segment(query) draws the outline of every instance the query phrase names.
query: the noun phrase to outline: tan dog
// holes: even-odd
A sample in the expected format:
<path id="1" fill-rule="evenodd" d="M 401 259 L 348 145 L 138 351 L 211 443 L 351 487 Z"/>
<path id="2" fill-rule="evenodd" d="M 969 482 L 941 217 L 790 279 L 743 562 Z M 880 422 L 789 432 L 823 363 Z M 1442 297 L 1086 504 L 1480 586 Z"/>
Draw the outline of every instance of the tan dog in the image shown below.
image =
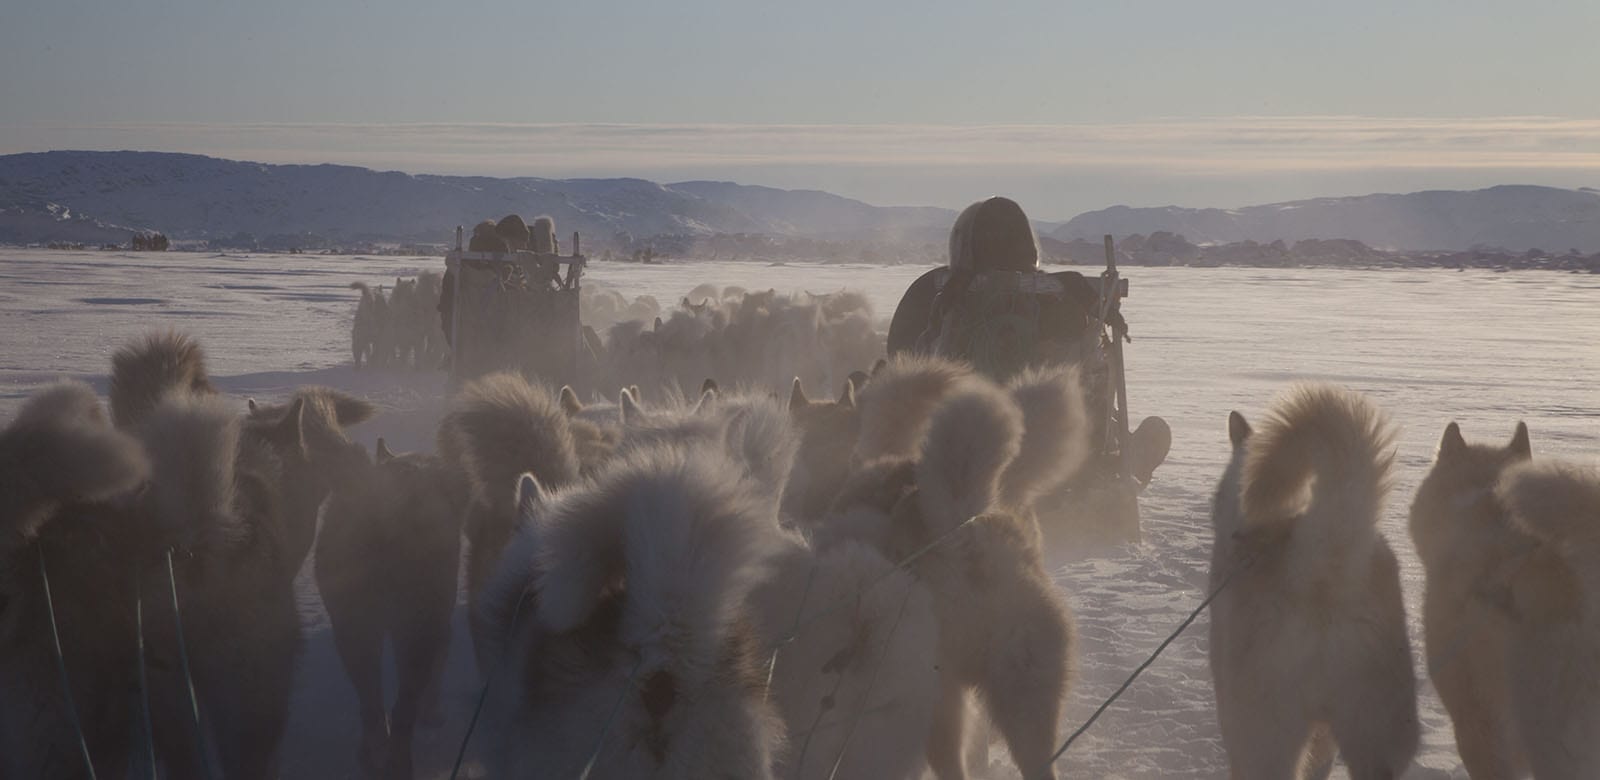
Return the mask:
<path id="1" fill-rule="evenodd" d="M 131 748 L 128 716 L 133 710 L 137 663 L 129 582 L 142 530 L 132 515 L 113 502 L 147 481 L 151 465 L 134 439 L 111 428 L 105 411 L 87 384 L 62 383 L 36 391 L 0 435 L 0 659 L 0 774 L 7 778 L 79 777 L 88 775 L 68 708 L 75 707 L 87 750 L 102 776 L 124 776 Z M 59 624 L 62 656 L 73 686 L 70 700 L 61 685 L 40 568 L 48 564 L 55 621 Z"/>
<path id="2" fill-rule="evenodd" d="M 393 455 L 379 438 L 373 463 L 363 458 L 351 465 L 327 503 L 315 558 L 315 579 L 327 610 L 339 656 L 359 698 L 362 735 L 359 763 L 369 774 L 400 780 L 412 778 L 412 743 L 415 727 L 440 685 L 450 641 L 450 622 L 456 599 L 460 541 L 460 508 L 466 498 L 452 495 L 456 485 L 436 457 L 417 454 Z M 392 711 L 385 717 L 382 659 L 385 639 L 393 646 L 397 672 L 397 692 Z"/>
<path id="3" fill-rule="evenodd" d="M 1210 659 L 1221 731 L 1234 779 L 1243 780 L 1325 776 L 1335 743 L 1355 780 L 1394 780 L 1409 766 L 1418 744 L 1416 694 L 1396 559 L 1375 526 L 1389 485 L 1393 432 L 1384 416 L 1360 395 L 1326 386 L 1301 386 L 1279 400 L 1260 433 L 1254 434 L 1240 414 L 1229 416 L 1233 456 L 1217 490 L 1213 512 L 1215 536 L 1211 573 L 1213 589 L 1228 583 L 1211 607 Z"/>
<path id="4" fill-rule="evenodd" d="M 1600 677 L 1594 671 L 1600 667 L 1600 470 L 1557 462 L 1525 463 L 1510 469 L 1495 492 L 1521 530 L 1539 542 L 1530 552 L 1509 551 L 1503 568 L 1510 573 L 1509 609 L 1514 622 L 1507 647 L 1513 712 L 1534 777 L 1540 780 L 1575 780 L 1600 776 Z"/>
<path id="5" fill-rule="evenodd" d="M 864 464 L 843 488 L 823 528 L 825 543 L 859 539 L 883 550 L 888 560 L 903 560 L 917 550 L 928 550 L 910 569 L 931 593 L 939 627 L 940 698 L 928 743 L 928 764 L 940 778 L 964 778 L 968 697 L 976 692 L 1025 778 L 1055 778 L 1051 760 L 1062 703 L 1069 688 L 1074 655 L 1074 634 L 1069 609 L 1045 572 L 1039 552 L 1037 526 L 1028 514 L 1008 512 L 1006 495 L 1032 495 L 1027 479 L 1053 473 L 1054 469 L 1012 469 L 1024 445 L 1024 415 L 1011 395 L 986 380 L 961 378 L 961 386 L 934 406 L 925 423 L 899 406 L 891 423 L 863 418 L 862 440 L 893 452 L 913 426 L 924 431 L 914 457 L 884 457 Z M 875 378 L 868 392 L 882 392 Z"/>
<path id="6" fill-rule="evenodd" d="M 822 519 L 838 491 L 849 476 L 852 451 L 859 432 L 860 416 L 857 406 L 855 385 L 846 382 L 837 401 L 811 401 L 805 394 L 801 380 L 797 377 L 793 383 L 788 408 L 801 437 L 795 465 L 789 477 L 785 500 L 786 515 L 803 527 L 811 526 Z"/>
<path id="7" fill-rule="evenodd" d="M 1457 747 L 1466 770 L 1476 780 L 1510 780 L 1527 775 L 1528 763 L 1516 730 L 1507 671 L 1507 640 L 1512 627 L 1500 604 L 1491 603 L 1491 581 L 1496 559 L 1514 549 L 1531 547 L 1532 540 L 1516 528 L 1493 493 L 1504 471 L 1532 458 L 1527 427 L 1521 423 L 1507 446 L 1469 445 L 1454 422 L 1443 433 L 1433 468 L 1421 484 L 1410 511 L 1410 532 L 1427 574 L 1424 627 L 1429 675 L 1453 721 Z"/>

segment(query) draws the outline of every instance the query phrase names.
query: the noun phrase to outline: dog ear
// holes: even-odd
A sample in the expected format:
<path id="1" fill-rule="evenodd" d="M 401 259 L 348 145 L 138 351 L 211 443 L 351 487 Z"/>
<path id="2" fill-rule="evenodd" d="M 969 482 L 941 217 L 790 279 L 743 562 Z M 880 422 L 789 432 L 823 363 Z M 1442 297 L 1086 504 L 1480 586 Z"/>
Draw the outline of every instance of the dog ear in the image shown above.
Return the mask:
<path id="1" fill-rule="evenodd" d="M 324 390 L 325 395 L 332 404 L 335 420 L 341 428 L 359 424 L 372 418 L 376 413 L 376 408 L 372 403 L 336 390 Z"/>
<path id="2" fill-rule="evenodd" d="M 584 407 L 582 403 L 578 398 L 574 390 L 568 385 L 563 385 L 560 391 L 560 403 L 561 407 L 567 416 L 575 416 L 583 411 Z"/>
<path id="3" fill-rule="evenodd" d="M 692 414 L 697 414 L 708 411 L 711 409 L 717 398 L 717 392 L 714 387 L 703 390 L 699 398 L 691 411 Z"/>
<path id="4" fill-rule="evenodd" d="M 396 456 L 389 450 L 383 437 L 379 437 L 376 442 L 375 449 L 375 459 L 378 464 L 383 464 L 393 460 Z"/>
<path id="5" fill-rule="evenodd" d="M 1506 449 L 1510 453 L 1522 459 L 1531 459 L 1531 448 L 1529 432 L 1525 422 L 1519 421 L 1512 438 Z"/>
<path id="6" fill-rule="evenodd" d="M 701 390 L 702 396 L 709 391 L 714 394 L 720 391 L 720 388 L 715 379 L 708 377 L 703 382 Z"/>
<path id="7" fill-rule="evenodd" d="M 856 387 L 853 382 L 847 381 L 844 385 L 840 398 L 838 400 L 838 405 L 847 409 L 852 409 L 856 408 Z"/>
<path id="8" fill-rule="evenodd" d="M 531 517 L 544 502 L 546 498 L 543 488 L 533 474 L 524 472 L 519 479 L 516 491 L 516 504 L 524 518 Z"/>
<path id="9" fill-rule="evenodd" d="M 1241 413 L 1231 410 L 1228 423 L 1230 441 L 1235 448 L 1242 446 L 1252 433 L 1252 428 Z"/>
<path id="10" fill-rule="evenodd" d="M 254 398 L 247 398 L 247 409 L 249 415 L 254 416 L 258 414 L 260 410 L 259 409 L 257 403 Z"/>
<path id="11" fill-rule="evenodd" d="M 305 453 L 304 423 L 305 399 L 297 396 L 291 402 L 281 418 L 271 424 L 267 431 L 268 438 L 285 450 Z"/>
<path id="12" fill-rule="evenodd" d="M 809 407 L 810 403 L 804 392 L 803 388 L 802 381 L 799 377 L 795 377 L 792 382 L 791 395 L 789 400 L 788 407 L 791 410 L 803 409 Z"/>
<path id="13" fill-rule="evenodd" d="M 1438 447 L 1437 460 L 1443 460 L 1454 457 L 1466 451 L 1467 445 L 1457 422 L 1452 421 L 1447 426 Z"/>
<path id="14" fill-rule="evenodd" d="M 621 418 L 621 422 L 625 425 L 635 422 L 642 416 L 642 410 L 629 388 L 624 388 L 620 394 L 619 406 Z"/>
<path id="15" fill-rule="evenodd" d="M 661 317 L 655 316 L 653 324 L 652 331 L 659 331 L 663 324 Z"/>

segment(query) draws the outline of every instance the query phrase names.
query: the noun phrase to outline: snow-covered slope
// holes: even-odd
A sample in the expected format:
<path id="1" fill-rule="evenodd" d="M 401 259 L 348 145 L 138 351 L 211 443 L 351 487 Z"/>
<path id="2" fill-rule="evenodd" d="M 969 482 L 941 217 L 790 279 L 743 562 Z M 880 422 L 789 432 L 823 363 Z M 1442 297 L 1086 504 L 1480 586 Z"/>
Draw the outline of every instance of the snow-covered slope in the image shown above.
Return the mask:
<path id="1" fill-rule="evenodd" d="M 728 182 L 690 181 L 666 185 L 673 191 L 686 193 L 741 212 L 767 225 L 767 232 L 816 236 L 822 238 L 872 237 L 877 238 L 928 238 L 943 239 L 955 217 L 952 210 L 932 207 L 882 207 L 818 190 L 787 190 Z"/>
<path id="2" fill-rule="evenodd" d="M 444 243 L 454 227 L 509 213 L 553 215 L 561 231 L 577 230 L 602 241 L 622 231 L 638 238 L 664 234 L 756 233 L 834 238 L 875 237 L 910 228 L 946 230 L 954 214 L 941 209 L 886 209 L 818 192 L 799 193 L 729 184 L 693 183 L 671 187 L 639 179 L 546 179 L 414 175 L 338 165 L 269 165 L 170 153 L 60 151 L 0 156 L 0 209 L 37 216 L 46 204 L 57 204 L 106 223 L 162 231 L 176 238 L 218 238 L 246 232 L 257 237 L 312 234 L 337 242 L 368 240 L 418 240 Z M 21 231 L 0 240 L 43 240 Z"/>
<path id="3" fill-rule="evenodd" d="M 1540 186 L 1506 185 L 1471 191 L 1427 191 L 1404 194 L 1377 194 L 1354 197 L 1322 198 L 1225 210 L 1175 207 L 1137 208 L 1117 206 L 1076 216 L 1052 234 L 1057 239 L 1096 238 L 1107 233 L 1119 236 L 1169 231 L 1203 243 L 1251 240 L 1355 239 L 1377 247 L 1420 250 L 1462 250 L 1481 244 L 1517 250 L 1537 248 L 1558 252 L 1574 247 L 1585 253 L 1600 250 L 1600 192 L 1588 189 L 1571 190 Z"/>

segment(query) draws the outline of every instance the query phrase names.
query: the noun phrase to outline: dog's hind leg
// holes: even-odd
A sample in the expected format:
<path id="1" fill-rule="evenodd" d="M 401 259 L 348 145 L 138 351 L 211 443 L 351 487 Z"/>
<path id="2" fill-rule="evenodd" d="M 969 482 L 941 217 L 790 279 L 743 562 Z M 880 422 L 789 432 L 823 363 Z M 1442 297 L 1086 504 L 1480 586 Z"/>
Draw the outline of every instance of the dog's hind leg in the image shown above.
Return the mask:
<path id="1" fill-rule="evenodd" d="M 426 728 L 436 728 L 443 725 L 447 718 L 443 703 L 443 686 L 447 657 L 447 653 L 440 653 L 434 669 L 429 672 L 428 685 L 423 695 L 418 721 Z"/>
<path id="2" fill-rule="evenodd" d="M 369 612 L 352 616 L 342 621 L 336 620 L 332 623 L 334 640 L 341 662 L 355 690 L 358 702 L 361 737 L 357 755 L 359 765 L 367 776 L 375 775 L 387 750 L 388 728 L 385 712 L 382 673 L 383 632 L 375 623 L 374 616 Z"/>
<path id="3" fill-rule="evenodd" d="M 1289 707 L 1278 708 L 1263 699 L 1257 699 L 1258 706 L 1236 713 L 1230 724 L 1232 728 L 1224 732 L 1224 741 L 1229 760 L 1231 780 L 1277 780 L 1296 777 L 1312 735 L 1313 725 L 1298 714 L 1288 711 Z"/>
<path id="4" fill-rule="evenodd" d="M 444 658 L 448 645 L 448 612 L 442 626 L 437 626 L 419 617 L 409 621 L 392 635 L 397 672 L 397 691 L 390 724 L 390 739 L 385 774 L 386 780 L 410 780 L 414 777 L 413 762 L 413 740 L 416 726 L 430 690 L 437 688 L 436 672 L 442 671 Z"/>
<path id="5" fill-rule="evenodd" d="M 939 699 L 935 709 L 927 752 L 928 763 L 935 776 L 941 780 L 966 780 L 965 747 L 965 735 L 969 695 L 966 687 L 957 680 L 947 669 L 941 674 Z"/>
<path id="6" fill-rule="evenodd" d="M 1299 769 L 1295 777 L 1299 780 L 1327 780 L 1330 776 L 1338 754 L 1331 730 L 1324 724 L 1315 724 L 1306 748 L 1301 757 Z"/>
<path id="7" fill-rule="evenodd" d="M 1419 744 L 1420 732 L 1413 672 L 1403 620 L 1396 620 L 1380 630 L 1364 646 L 1351 647 L 1344 657 L 1348 665 L 1334 671 L 1333 679 L 1344 681 L 1337 697 L 1332 702 L 1327 720 L 1352 780 L 1391 780 L 1400 776 L 1411 763 Z M 1396 602 L 1393 613 L 1402 614 Z M 1392 594 L 1398 603 L 1398 588 Z"/>
<path id="8" fill-rule="evenodd" d="M 1369 696 L 1358 696 L 1359 701 L 1341 702 L 1330 719 L 1330 726 L 1352 780 L 1393 780 L 1399 777 L 1411 763 L 1419 742 L 1419 730 L 1413 689 L 1409 686 L 1391 685 L 1386 676 L 1374 675 L 1366 679 L 1371 683 L 1355 682 L 1356 686 L 1369 685 Z"/>
<path id="9" fill-rule="evenodd" d="M 1068 690 L 1072 634 L 1070 624 L 1046 594 L 1039 593 L 1037 603 L 1031 607 L 1016 604 L 1018 623 L 990 640 L 990 652 L 981 689 L 990 718 L 1005 740 L 1015 763 L 1025 780 L 1054 779 L 1056 775 L 1050 759 L 1054 750 L 1061 706 Z"/>
<path id="10" fill-rule="evenodd" d="M 1515 739 L 1515 724 L 1510 720 L 1508 709 L 1488 709 L 1475 690 L 1459 690 L 1449 699 L 1444 696 L 1445 685 L 1435 685 L 1452 716 L 1456 744 L 1464 767 L 1473 780 L 1514 780 L 1527 774 L 1526 762 Z"/>
<path id="11" fill-rule="evenodd" d="M 272 780 L 279 777 L 279 749 L 287 726 L 290 696 L 293 688 L 293 667 L 295 652 L 293 647 L 273 648 L 270 644 L 262 644 L 264 658 L 228 670 L 235 678 L 232 683 L 203 696 L 201 707 L 217 714 L 212 731 L 215 735 L 220 776 L 232 780 Z M 205 683 L 197 679 L 197 686 Z"/>
<path id="12" fill-rule="evenodd" d="M 1527 766 L 1510 712 L 1509 686 L 1506 682 L 1505 653 L 1499 637 L 1476 636 L 1469 639 L 1474 644 L 1457 650 L 1447 656 L 1441 652 L 1437 663 L 1430 657 L 1430 675 L 1439 697 L 1452 719 L 1455 740 L 1464 768 L 1473 780 L 1514 780 L 1527 774 Z M 1437 634 L 1453 637 L 1461 636 L 1461 629 L 1452 624 Z"/>

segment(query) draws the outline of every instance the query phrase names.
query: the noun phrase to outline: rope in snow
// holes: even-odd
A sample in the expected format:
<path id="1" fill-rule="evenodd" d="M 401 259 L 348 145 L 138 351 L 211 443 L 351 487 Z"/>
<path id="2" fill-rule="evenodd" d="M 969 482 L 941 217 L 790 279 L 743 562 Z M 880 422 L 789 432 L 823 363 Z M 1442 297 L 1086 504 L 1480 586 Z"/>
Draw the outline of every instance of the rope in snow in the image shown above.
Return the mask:
<path id="1" fill-rule="evenodd" d="M 36 545 L 44 598 L 53 642 L 54 652 L 67 713 L 69 721 L 77 738 L 88 776 L 92 780 L 96 780 L 96 775 L 83 729 L 73 700 L 70 680 L 66 666 L 57 624 L 50 584 L 42 546 Z"/>
<path id="2" fill-rule="evenodd" d="M 450 776 L 450 780 L 457 780 L 470 739 L 480 719 L 496 671 L 504 664 L 507 649 L 503 648 L 500 656 L 485 675 L 485 680 L 457 754 Z M 523 607 L 530 594 L 524 592 L 517 602 L 507 632 L 508 637 L 515 633 Z"/>
<path id="3" fill-rule="evenodd" d="M 1141 674 L 1157 660 L 1167 647 L 1182 634 L 1231 582 L 1236 574 L 1254 562 L 1253 557 L 1242 561 L 1229 571 L 1223 579 L 1189 615 L 1157 647 L 1152 654 L 1131 673 L 1109 698 L 1105 700 L 1079 728 L 1072 733 L 1051 757 L 1048 763 L 1052 765 L 1069 749 L 1071 745 L 1095 723 L 1098 719 L 1131 685 Z"/>

